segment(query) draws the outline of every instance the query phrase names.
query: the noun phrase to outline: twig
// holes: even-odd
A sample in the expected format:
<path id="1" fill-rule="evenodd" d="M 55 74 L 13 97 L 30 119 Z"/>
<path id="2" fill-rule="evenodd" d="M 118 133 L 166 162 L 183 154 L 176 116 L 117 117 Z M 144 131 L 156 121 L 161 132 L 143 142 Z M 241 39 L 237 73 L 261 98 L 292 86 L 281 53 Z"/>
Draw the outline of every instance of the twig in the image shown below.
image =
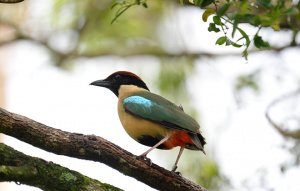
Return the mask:
<path id="1" fill-rule="evenodd" d="M 295 139 L 299 139 L 300 137 L 300 129 L 292 131 L 282 129 L 282 125 L 275 123 L 271 118 L 269 114 L 270 109 L 276 105 L 277 104 L 291 97 L 295 96 L 300 93 L 300 90 L 297 90 L 282 96 L 276 99 L 269 104 L 266 110 L 265 115 L 268 120 L 273 127 L 281 134 L 286 137 L 290 137 Z"/>

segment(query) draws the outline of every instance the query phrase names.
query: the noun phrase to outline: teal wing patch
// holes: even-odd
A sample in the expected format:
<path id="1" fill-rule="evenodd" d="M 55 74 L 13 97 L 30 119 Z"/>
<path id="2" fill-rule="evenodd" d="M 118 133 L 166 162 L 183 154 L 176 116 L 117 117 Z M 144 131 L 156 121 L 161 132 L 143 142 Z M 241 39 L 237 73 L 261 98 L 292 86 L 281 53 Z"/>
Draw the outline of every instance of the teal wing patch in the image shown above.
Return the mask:
<path id="1" fill-rule="evenodd" d="M 199 133 L 199 124 L 191 117 L 185 113 L 177 106 L 171 102 L 165 99 L 158 95 L 147 92 L 138 92 L 133 96 L 127 97 L 129 98 L 124 99 L 123 104 L 125 111 L 133 115 L 149 120 L 153 122 L 161 125 L 167 128 L 176 129 L 183 131 L 186 131 L 192 133 Z"/>

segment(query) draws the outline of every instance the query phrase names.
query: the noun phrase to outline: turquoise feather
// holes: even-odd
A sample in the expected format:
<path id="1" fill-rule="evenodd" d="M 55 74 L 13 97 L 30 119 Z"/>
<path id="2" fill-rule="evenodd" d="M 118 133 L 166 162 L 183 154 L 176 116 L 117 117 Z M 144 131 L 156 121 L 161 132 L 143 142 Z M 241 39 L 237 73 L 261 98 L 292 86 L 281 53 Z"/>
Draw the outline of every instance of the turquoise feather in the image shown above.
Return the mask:
<path id="1" fill-rule="evenodd" d="M 135 94 L 124 99 L 123 104 L 125 110 L 133 115 L 147 119 L 154 122 L 171 129 L 177 129 L 182 131 L 186 131 L 192 133 L 199 133 L 199 129 L 200 127 L 198 123 L 191 117 L 185 113 L 176 105 L 162 97 L 156 94 L 150 92 L 142 91 L 133 93 Z"/>

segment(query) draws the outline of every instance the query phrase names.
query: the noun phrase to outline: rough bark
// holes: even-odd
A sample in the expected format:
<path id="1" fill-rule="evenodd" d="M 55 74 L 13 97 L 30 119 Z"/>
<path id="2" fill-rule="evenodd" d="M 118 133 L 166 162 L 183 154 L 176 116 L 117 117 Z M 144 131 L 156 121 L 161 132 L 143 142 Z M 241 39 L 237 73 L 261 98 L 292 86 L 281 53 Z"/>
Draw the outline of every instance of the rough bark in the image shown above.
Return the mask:
<path id="1" fill-rule="evenodd" d="M 7 4 L 15 3 L 19 3 L 25 1 L 23 0 L 0 0 L 0 3 L 9 3 Z"/>
<path id="2" fill-rule="evenodd" d="M 124 174 L 132 177 L 150 186 L 159 190 L 185 191 L 196 190 L 204 191 L 204 188 L 174 173 L 147 161 L 136 156 L 116 145 L 100 137 L 93 135 L 85 135 L 67 132 L 47 126 L 20 115 L 11 113 L 5 110 L 0 108 L 0 132 L 14 137 L 20 140 L 42 149 L 56 154 L 68 156 L 76 158 L 101 162 L 115 169 Z"/>
<path id="3" fill-rule="evenodd" d="M 107 184 L 102 183 L 99 181 L 85 176 L 75 171 L 73 171 L 59 165 L 37 158 L 26 155 L 0 142 L 0 181 L 14 181 L 18 184 L 24 184 L 33 186 L 38 187 L 44 190 L 74 190 L 89 191 L 93 190 L 102 191 L 109 191 L 107 190 L 119 191 L 120 189 Z"/>
<path id="4" fill-rule="evenodd" d="M 5 101 L 6 97 L 5 88 L 5 78 L 2 67 L 3 67 L 1 57 L 0 60 L 0 106 L 1 108 L 5 108 Z M 3 136 L 0 132 L 0 141 L 2 140 Z"/>

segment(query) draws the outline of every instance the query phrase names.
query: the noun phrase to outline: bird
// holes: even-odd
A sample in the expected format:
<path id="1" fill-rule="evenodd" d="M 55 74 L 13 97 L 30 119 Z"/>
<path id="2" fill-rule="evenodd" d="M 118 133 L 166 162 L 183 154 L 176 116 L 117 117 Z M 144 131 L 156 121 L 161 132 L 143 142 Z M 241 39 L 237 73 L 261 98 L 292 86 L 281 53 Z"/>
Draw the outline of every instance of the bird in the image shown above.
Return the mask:
<path id="1" fill-rule="evenodd" d="M 201 151 L 205 154 L 204 147 L 206 142 L 200 131 L 200 126 L 193 118 L 184 112 L 182 105 L 178 106 L 157 94 L 151 92 L 143 80 L 134 73 L 126 71 L 118 71 L 113 73 L 103 80 L 97 80 L 89 84 L 106 88 L 112 91 L 118 98 L 118 114 L 122 125 L 129 136 L 141 144 L 152 147 L 139 156 L 146 158 L 148 153 L 150 153 L 154 148 L 168 150 L 178 146 L 181 148 L 171 171 L 176 171 L 179 159 L 184 149 L 196 150 Z"/>

